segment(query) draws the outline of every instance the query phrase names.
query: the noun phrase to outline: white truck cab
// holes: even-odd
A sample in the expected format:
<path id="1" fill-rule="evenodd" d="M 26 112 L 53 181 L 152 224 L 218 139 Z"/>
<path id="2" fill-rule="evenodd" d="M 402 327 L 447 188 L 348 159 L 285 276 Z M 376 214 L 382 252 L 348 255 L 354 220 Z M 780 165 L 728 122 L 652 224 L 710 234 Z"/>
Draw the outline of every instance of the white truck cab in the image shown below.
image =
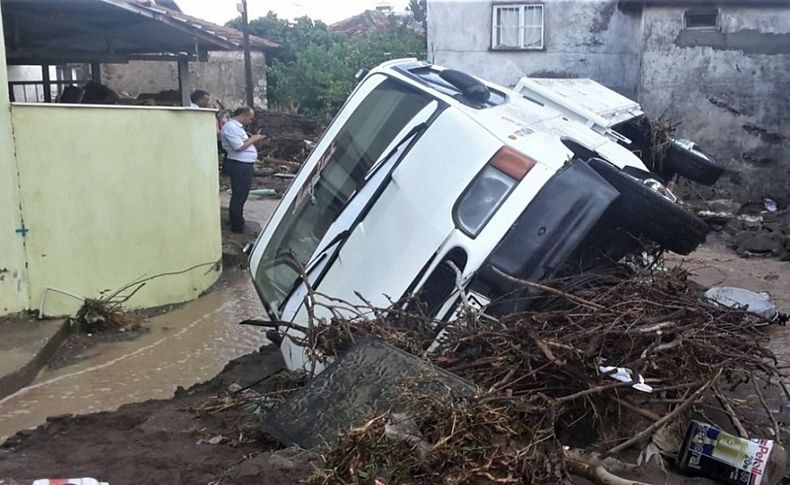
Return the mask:
<path id="1" fill-rule="evenodd" d="M 295 370 L 308 364 L 304 348 L 297 343 L 302 328 L 333 316 L 326 307 L 309 304 L 309 299 L 386 307 L 405 299 L 438 320 L 451 318 L 462 291 L 490 313 L 506 313 L 529 305 L 530 295 L 500 275 L 537 281 L 569 272 L 582 271 L 605 259 L 616 261 L 635 246 L 635 236 L 647 237 L 679 253 L 688 253 L 704 239 L 708 227 L 674 203 L 636 155 L 604 133 L 551 104 L 459 72 L 412 59 L 390 61 L 371 70 L 352 93 L 302 167 L 252 250 L 250 265 L 254 285 L 272 321 L 282 322 L 286 336 L 280 345 L 288 367 Z"/>

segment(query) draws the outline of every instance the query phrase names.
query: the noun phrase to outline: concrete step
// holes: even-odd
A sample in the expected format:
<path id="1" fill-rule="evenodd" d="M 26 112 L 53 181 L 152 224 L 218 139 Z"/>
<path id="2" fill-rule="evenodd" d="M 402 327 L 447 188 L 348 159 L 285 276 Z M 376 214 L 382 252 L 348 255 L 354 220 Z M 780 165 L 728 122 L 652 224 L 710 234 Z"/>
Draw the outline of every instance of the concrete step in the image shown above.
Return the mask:
<path id="1" fill-rule="evenodd" d="M 38 320 L 29 316 L 15 316 L 7 318 L 0 319 L 0 376 L 0 399 L 5 397 L 30 384 L 49 359 L 65 340 L 68 333 L 67 321 L 63 319 Z"/>

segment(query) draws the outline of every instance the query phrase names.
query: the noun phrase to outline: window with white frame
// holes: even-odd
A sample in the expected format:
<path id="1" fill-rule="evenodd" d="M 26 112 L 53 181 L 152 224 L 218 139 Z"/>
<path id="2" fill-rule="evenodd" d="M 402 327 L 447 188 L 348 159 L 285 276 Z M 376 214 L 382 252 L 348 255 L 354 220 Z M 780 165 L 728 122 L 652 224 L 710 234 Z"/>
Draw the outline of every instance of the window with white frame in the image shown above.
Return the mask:
<path id="1" fill-rule="evenodd" d="M 492 49 L 543 49 L 544 16 L 542 4 L 494 4 L 492 11 Z"/>

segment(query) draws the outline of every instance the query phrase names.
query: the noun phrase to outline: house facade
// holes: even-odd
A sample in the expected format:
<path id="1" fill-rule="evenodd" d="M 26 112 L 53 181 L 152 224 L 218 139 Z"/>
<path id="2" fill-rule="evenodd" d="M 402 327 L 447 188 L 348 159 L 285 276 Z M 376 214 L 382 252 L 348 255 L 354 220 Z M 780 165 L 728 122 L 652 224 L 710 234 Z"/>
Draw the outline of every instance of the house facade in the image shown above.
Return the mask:
<path id="1" fill-rule="evenodd" d="M 783 208 L 790 204 L 790 2 L 761 2 L 741 0 L 732 2 L 702 5 L 695 8 L 661 2 L 651 2 L 640 8 L 643 27 L 639 42 L 642 47 L 638 99 L 648 113 L 655 115 L 666 113 L 666 118 L 680 123 L 678 130 L 712 151 L 731 170 L 720 184 L 703 194 L 708 197 L 727 197 L 757 200 L 765 196 L 778 200 Z"/>
<path id="2" fill-rule="evenodd" d="M 625 14 L 617 8 L 617 2 L 612 0 L 548 0 L 544 2 L 524 2 L 520 3 L 478 0 L 428 0 L 427 46 L 429 59 L 439 64 L 456 67 L 506 86 L 513 86 L 521 76 L 548 77 L 579 77 L 592 78 L 621 93 L 633 97 L 638 83 L 640 48 L 634 40 L 639 37 L 640 22 L 636 16 Z"/>
<path id="3" fill-rule="evenodd" d="M 758 198 L 766 195 L 790 204 L 790 176 L 776 177 L 777 173 L 790 174 L 790 116 L 790 0 L 546 0 L 542 1 L 428 0 L 428 54 L 431 61 L 463 70 L 504 85 L 514 85 L 520 76 L 590 78 L 640 102 L 649 115 L 681 123 L 677 133 L 695 140 L 730 170 L 714 189 L 692 188 L 708 197 Z"/>

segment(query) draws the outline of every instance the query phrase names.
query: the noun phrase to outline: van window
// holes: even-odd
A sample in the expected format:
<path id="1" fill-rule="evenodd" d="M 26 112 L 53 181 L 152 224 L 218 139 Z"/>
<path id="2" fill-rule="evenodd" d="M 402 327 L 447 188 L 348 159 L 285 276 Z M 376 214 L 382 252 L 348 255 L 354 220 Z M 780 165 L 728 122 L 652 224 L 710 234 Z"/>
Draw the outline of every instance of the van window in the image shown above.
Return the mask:
<path id="1" fill-rule="evenodd" d="M 305 267 L 330 227 L 364 183 L 368 174 L 397 135 L 411 119 L 432 101 L 430 97 L 388 78 L 377 86 L 358 106 L 316 164 L 273 234 L 263 254 L 255 276 L 256 284 L 262 298 L 272 310 L 277 310 L 300 277 L 300 269 Z"/>

